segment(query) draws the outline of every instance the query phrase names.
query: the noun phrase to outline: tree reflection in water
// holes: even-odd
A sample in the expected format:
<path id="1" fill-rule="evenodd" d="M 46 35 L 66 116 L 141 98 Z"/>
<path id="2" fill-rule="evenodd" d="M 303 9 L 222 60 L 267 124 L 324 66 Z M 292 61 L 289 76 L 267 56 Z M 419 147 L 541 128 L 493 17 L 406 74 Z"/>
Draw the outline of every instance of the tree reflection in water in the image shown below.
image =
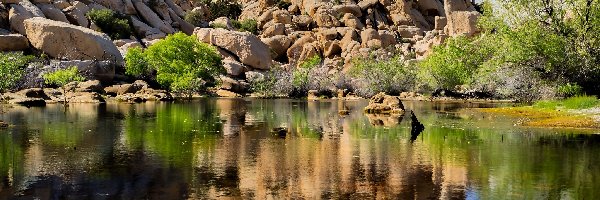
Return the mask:
<path id="1" fill-rule="evenodd" d="M 198 199 L 230 197 L 263 199 L 268 198 L 333 198 L 354 199 L 377 198 L 402 199 L 459 198 L 550 198 L 567 197 L 579 199 L 599 196 L 598 156 L 600 136 L 587 134 L 585 130 L 563 130 L 533 129 L 514 127 L 511 120 L 493 116 L 480 116 L 461 112 L 461 108 L 489 106 L 483 105 L 444 104 L 425 102 L 405 102 L 405 106 L 419 116 L 418 121 L 428 127 L 418 136 L 423 139 L 417 141 L 410 122 L 399 116 L 365 116 L 362 112 L 364 101 L 332 101 L 310 102 L 291 100 L 203 99 L 188 103 L 151 103 L 141 104 L 73 105 L 66 114 L 60 107 L 51 105 L 46 108 L 14 108 L 0 118 L 16 126 L 0 130 L 0 199 L 25 198 L 88 199 L 92 198 L 145 199 Z M 286 138 L 272 137 L 273 128 L 287 129 Z"/>

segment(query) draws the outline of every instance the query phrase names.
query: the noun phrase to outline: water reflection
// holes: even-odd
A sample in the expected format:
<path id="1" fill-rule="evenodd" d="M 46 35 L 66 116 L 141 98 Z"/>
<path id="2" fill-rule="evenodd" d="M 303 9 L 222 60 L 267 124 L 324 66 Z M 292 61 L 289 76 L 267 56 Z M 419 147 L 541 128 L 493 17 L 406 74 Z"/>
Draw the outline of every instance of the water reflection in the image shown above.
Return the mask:
<path id="1" fill-rule="evenodd" d="M 192 103 L 74 105 L 65 114 L 59 105 L 42 108 L 16 108 L 2 115 L 0 119 L 16 125 L 8 129 L 0 129 L 0 199 L 12 198 L 71 199 L 140 199 L 209 199 L 226 197 L 258 199 L 302 198 L 312 199 L 329 198 L 358 199 L 372 198 L 385 199 L 437 199 L 492 198 L 562 198 L 585 199 L 598 197 L 599 168 L 600 136 L 583 130 L 536 129 L 514 127 L 510 119 L 467 112 L 460 108 L 492 106 L 485 104 L 453 104 L 405 102 L 406 109 L 413 110 L 427 129 L 419 131 L 413 127 L 413 120 L 403 120 L 403 116 L 365 116 L 362 111 L 366 101 L 333 101 L 313 102 L 281 100 L 203 99 Z M 285 130 L 285 137 L 273 134 L 274 130 Z"/>

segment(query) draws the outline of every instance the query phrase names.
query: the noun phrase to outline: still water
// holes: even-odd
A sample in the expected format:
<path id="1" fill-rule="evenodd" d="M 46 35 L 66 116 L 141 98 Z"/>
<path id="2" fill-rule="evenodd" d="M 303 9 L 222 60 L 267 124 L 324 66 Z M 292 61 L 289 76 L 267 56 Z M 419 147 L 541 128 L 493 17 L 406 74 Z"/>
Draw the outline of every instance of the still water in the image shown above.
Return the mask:
<path id="1" fill-rule="evenodd" d="M 30 108 L 16 107 L 5 111 L 0 118 L 14 125 L 0 130 L 0 199 L 213 199 L 222 198 L 245 199 L 510 199 L 592 199 L 600 197 L 600 131 L 515 127 L 517 120 L 478 112 L 476 108 L 502 105 L 417 102 L 405 102 L 405 108 L 413 110 L 426 129 L 411 141 L 410 116 L 368 116 L 361 112 L 367 101 L 331 101 L 311 102 L 291 100 L 203 99 L 186 103 L 150 103 L 142 104 L 72 105 L 65 113 L 61 105 L 50 105 L 45 108 Z M 350 115 L 340 115 L 339 110 L 348 110 Z M 289 131 L 282 136 L 273 129 Z"/>

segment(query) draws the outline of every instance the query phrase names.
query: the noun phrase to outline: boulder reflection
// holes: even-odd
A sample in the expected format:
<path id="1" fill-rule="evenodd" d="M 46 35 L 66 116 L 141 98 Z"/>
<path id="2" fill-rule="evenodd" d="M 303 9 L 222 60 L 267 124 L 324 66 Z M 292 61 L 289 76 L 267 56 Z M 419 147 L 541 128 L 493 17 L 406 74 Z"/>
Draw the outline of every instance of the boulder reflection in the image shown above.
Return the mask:
<path id="1" fill-rule="evenodd" d="M 8 129 L 0 129 L 0 199 L 25 198 L 59 198 L 91 199 L 96 198 L 141 199 L 204 199 L 227 198 L 263 199 L 300 198 L 311 199 L 330 198 L 353 199 L 431 199 L 466 198 L 476 190 L 475 198 L 493 197 L 502 194 L 512 194 L 516 197 L 537 197 L 548 192 L 555 194 L 569 193 L 573 197 L 591 197 L 599 193 L 592 187 L 599 177 L 585 178 L 584 174 L 599 170 L 597 153 L 600 149 L 589 145 L 597 144 L 598 136 L 573 133 L 571 137 L 542 132 L 528 133 L 514 127 L 508 122 L 502 130 L 488 129 L 481 130 L 472 127 L 483 127 L 491 122 L 460 121 L 430 104 L 405 103 L 406 109 L 417 110 L 419 124 L 427 124 L 427 130 L 417 130 L 406 116 L 392 116 L 364 115 L 362 109 L 367 103 L 362 101 L 330 101 L 312 102 L 288 100 L 202 99 L 189 103 L 153 103 L 139 104 L 75 105 L 65 114 L 59 105 L 33 109 L 15 108 L 2 115 L 1 119 L 16 125 Z M 508 186 L 509 181 L 533 173 L 526 169 L 544 169 L 536 175 L 544 178 L 523 180 L 523 185 Z M 286 138 L 273 137 L 273 131 L 278 128 L 286 129 Z M 549 182 L 565 187 L 538 188 L 532 186 Z M 576 162 L 565 162 L 554 155 L 567 154 Z M 545 166 L 517 161 L 534 159 Z M 510 162 L 498 162 L 495 158 L 511 158 Z M 580 185 L 591 185 L 577 190 L 570 189 Z M 520 154 L 516 152 L 537 152 L 533 154 Z M 561 178 L 577 174 L 571 179 Z M 577 163 L 578 168 L 568 164 Z"/>

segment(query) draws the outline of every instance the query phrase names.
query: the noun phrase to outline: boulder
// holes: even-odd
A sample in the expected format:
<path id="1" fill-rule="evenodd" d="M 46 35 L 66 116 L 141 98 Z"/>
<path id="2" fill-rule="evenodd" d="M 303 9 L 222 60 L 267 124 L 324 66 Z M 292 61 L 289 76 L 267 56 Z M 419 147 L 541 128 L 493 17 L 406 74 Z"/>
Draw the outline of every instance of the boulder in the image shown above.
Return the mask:
<path id="1" fill-rule="evenodd" d="M 294 15 L 292 19 L 293 23 L 300 29 L 298 30 L 308 30 L 313 22 L 313 18 L 307 15 Z"/>
<path id="2" fill-rule="evenodd" d="M 444 28 L 447 24 L 447 18 L 445 17 L 436 16 L 434 20 L 435 20 L 434 25 L 434 30 L 444 30 Z"/>
<path id="3" fill-rule="evenodd" d="M 28 88 L 30 89 L 25 89 L 20 91 L 16 93 L 16 95 L 28 98 L 40 98 L 45 100 L 49 100 L 50 98 L 44 91 L 43 89 L 39 88 Z"/>
<path id="4" fill-rule="evenodd" d="M 56 20 L 54 21 L 59 21 L 67 23 L 69 23 L 68 19 L 67 18 L 63 12 L 52 4 L 48 4 L 44 3 L 45 4 L 37 4 L 37 7 L 40 8 L 44 15 L 49 19 Z"/>
<path id="5" fill-rule="evenodd" d="M 72 93 L 67 93 L 67 101 L 70 103 L 92 103 L 94 104 L 103 103 L 107 102 L 105 100 L 99 93 L 95 92 L 74 92 Z"/>
<path id="6" fill-rule="evenodd" d="M 314 21 L 316 22 L 317 26 L 327 28 L 340 26 L 340 21 L 335 17 L 336 15 L 335 11 L 332 9 L 328 9 L 324 7 L 320 7 L 314 15 Z"/>
<path id="7" fill-rule="evenodd" d="M 270 37 L 278 35 L 284 35 L 285 33 L 285 25 L 281 23 L 276 23 L 266 28 L 263 32 L 261 36 L 264 37 Z"/>
<path id="8" fill-rule="evenodd" d="M 178 28 L 183 32 L 188 35 L 192 35 L 195 28 L 195 26 L 189 23 L 176 14 L 173 10 L 170 9 L 169 12 L 171 19 L 179 25 L 179 27 Z"/>
<path id="9" fill-rule="evenodd" d="M 263 38 L 262 41 L 264 43 L 269 47 L 269 49 L 273 51 L 275 55 L 272 57 L 276 58 L 279 58 L 283 56 L 286 56 L 286 53 L 288 49 L 291 45 L 292 40 L 287 36 L 282 35 L 278 35 L 273 37 L 267 38 Z"/>
<path id="10" fill-rule="evenodd" d="M 29 47 L 29 43 L 26 37 L 20 34 L 15 34 L 1 35 L 0 33 L 0 51 L 23 51 L 28 49 Z"/>
<path id="11" fill-rule="evenodd" d="M 226 50 L 236 55 L 240 60 L 244 64 L 256 69 L 270 69 L 272 62 L 272 60 L 268 46 L 262 42 L 259 38 L 252 34 L 247 32 L 228 31 L 224 29 L 211 29 L 207 30 L 209 33 L 210 44 Z M 206 40 L 206 34 L 202 33 L 204 31 L 194 31 L 200 41 Z"/>
<path id="12" fill-rule="evenodd" d="M 26 34 L 24 23 L 25 20 L 30 18 L 37 17 L 45 17 L 42 11 L 30 2 L 27 0 L 22 0 L 17 4 L 10 4 L 11 9 L 9 11 L 9 16 L 10 28 L 14 31 L 23 35 L 27 35 Z"/>
<path id="13" fill-rule="evenodd" d="M 58 9 L 62 10 L 67 8 L 71 6 L 72 6 L 68 1 L 64 1 L 58 0 L 59 1 L 54 1 L 53 5 Z"/>
<path id="14" fill-rule="evenodd" d="M 222 89 L 221 89 L 216 92 L 216 93 L 219 97 L 234 98 L 238 98 L 242 97 L 241 95 L 234 92 Z"/>
<path id="15" fill-rule="evenodd" d="M 140 36 L 149 39 L 153 40 L 154 39 L 161 39 L 167 36 L 166 35 L 166 34 L 157 29 L 150 26 L 141 21 L 135 17 L 131 17 L 134 31 Z"/>
<path id="16" fill-rule="evenodd" d="M 342 5 L 339 5 L 333 6 L 333 10 L 334 9 L 336 13 L 345 14 L 351 14 L 356 17 L 362 17 L 362 13 L 361 9 L 358 5 L 354 4 L 346 4 Z"/>
<path id="17" fill-rule="evenodd" d="M 104 89 L 102 86 L 100 81 L 98 80 L 89 80 L 91 81 L 80 82 L 78 83 L 76 88 L 75 91 L 78 92 L 96 92 L 100 93 L 104 91 Z"/>
<path id="18" fill-rule="evenodd" d="M 338 40 L 334 40 L 336 41 L 331 41 L 327 42 L 323 54 L 326 57 L 331 58 L 334 56 L 341 54 L 342 50 Z"/>
<path id="19" fill-rule="evenodd" d="M 351 13 L 346 13 L 342 19 L 343 22 L 346 27 L 349 27 L 355 29 L 359 29 L 359 30 L 364 28 L 364 24 L 355 16 Z"/>
<path id="20" fill-rule="evenodd" d="M 423 36 L 423 32 L 424 33 L 422 29 L 414 26 L 407 26 L 403 25 L 398 27 L 398 32 L 402 38 L 412 38 L 415 36 Z"/>
<path id="21" fill-rule="evenodd" d="M 228 59 L 224 59 L 226 60 L 223 60 L 223 65 L 226 70 L 228 75 L 235 77 L 242 75 L 245 71 L 243 64 L 233 60 Z"/>
<path id="22" fill-rule="evenodd" d="M 445 28 L 445 31 L 448 35 L 453 36 L 461 35 L 472 36 L 480 31 L 477 27 L 477 21 L 481 14 L 475 11 L 456 11 L 452 12 L 448 18 L 447 24 Z"/>
<path id="23" fill-rule="evenodd" d="M 89 27 L 89 22 L 83 11 L 78 8 L 74 6 L 71 6 L 63 10 L 69 22 L 72 24 L 84 27 Z"/>
<path id="24" fill-rule="evenodd" d="M 90 10 L 90 8 L 85 4 L 79 1 L 73 1 L 72 4 L 72 6 L 81 11 L 84 15 L 88 13 Z"/>
<path id="25" fill-rule="evenodd" d="M 112 82 L 115 76 L 115 72 L 117 67 L 117 65 L 111 61 L 106 61 L 84 60 L 72 60 L 68 61 L 51 61 L 50 65 L 62 69 L 74 66 L 78 67 L 79 72 L 83 75 L 88 79 L 93 80 L 98 80 L 104 83 L 108 83 Z"/>
<path id="26" fill-rule="evenodd" d="M 107 95 L 114 96 L 126 94 L 134 94 L 143 89 L 144 89 L 144 86 L 145 85 L 133 83 L 135 84 L 127 84 L 115 85 L 107 87 L 104 88 L 104 91 Z"/>
<path id="27" fill-rule="evenodd" d="M 360 8 L 362 10 L 366 10 L 371 7 L 372 7 L 380 2 L 378 1 L 380 0 L 363 0 L 357 3 L 359 4 L 357 4 Z"/>
<path id="28" fill-rule="evenodd" d="M 292 17 L 287 10 L 277 10 L 272 13 L 273 17 L 273 21 L 276 23 L 287 24 L 291 24 L 292 22 Z"/>
<path id="29" fill-rule="evenodd" d="M 297 40 L 291 45 L 287 51 L 287 56 L 290 63 L 295 62 L 299 60 L 303 51 L 304 47 L 305 44 L 310 43 L 315 41 L 314 37 L 310 35 L 306 35 Z"/>
<path id="30" fill-rule="evenodd" d="M 46 103 L 44 99 L 40 98 L 29 98 L 25 97 L 23 98 L 18 98 L 9 100 L 9 103 L 12 104 L 24 106 L 29 107 L 42 107 L 46 105 Z"/>
<path id="31" fill-rule="evenodd" d="M 233 79 L 229 77 L 222 76 L 221 79 L 221 85 L 220 89 L 222 89 L 237 93 L 245 93 L 248 91 L 249 87 L 249 86 L 247 83 Z"/>
<path id="32" fill-rule="evenodd" d="M 33 47 L 42 51 L 52 57 L 71 60 L 94 60 L 111 61 L 118 64 L 123 64 L 123 58 L 118 50 L 107 35 L 97 32 L 87 28 L 76 26 L 62 22 L 55 21 L 43 18 L 37 17 L 25 20 L 25 24 L 26 34 Z"/>
<path id="33" fill-rule="evenodd" d="M 173 2 L 173 0 L 164 0 L 164 1 L 175 14 L 180 17 L 185 17 L 186 13 L 181 7 Z"/>
<path id="34" fill-rule="evenodd" d="M 393 46 L 393 45 L 397 44 L 396 36 L 394 33 L 394 32 L 386 30 L 379 30 L 378 33 L 380 37 L 380 39 L 382 43 L 382 47 L 385 48 L 389 46 Z"/>
<path id="35" fill-rule="evenodd" d="M 386 95 L 385 93 L 379 93 L 371 98 L 369 102 L 369 105 L 365 108 L 365 112 L 371 114 L 400 114 L 404 113 L 404 106 L 399 98 L 395 96 Z"/>
<path id="36" fill-rule="evenodd" d="M 145 21 L 149 23 L 152 27 L 156 28 L 165 33 L 169 34 L 173 34 L 175 31 L 172 27 L 164 22 L 152 9 L 147 6 L 141 1 L 135 1 L 134 4 L 135 8 L 140 12 L 138 12 Z"/>

